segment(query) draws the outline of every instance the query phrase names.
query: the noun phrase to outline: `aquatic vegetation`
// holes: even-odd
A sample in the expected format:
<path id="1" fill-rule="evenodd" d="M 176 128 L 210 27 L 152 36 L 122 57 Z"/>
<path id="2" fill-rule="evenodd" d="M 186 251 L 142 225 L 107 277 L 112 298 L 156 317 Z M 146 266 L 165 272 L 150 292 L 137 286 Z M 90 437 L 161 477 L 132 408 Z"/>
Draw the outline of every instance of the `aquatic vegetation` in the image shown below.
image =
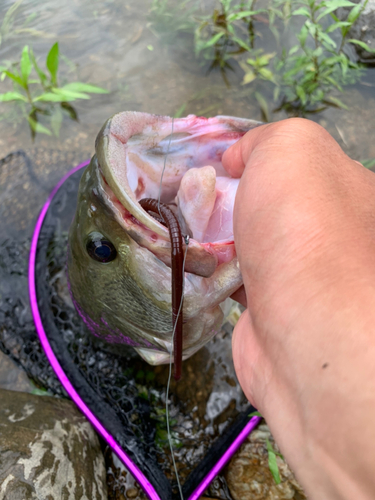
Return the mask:
<path id="1" fill-rule="evenodd" d="M 280 98 L 281 102 L 278 109 L 285 109 L 289 114 L 298 115 L 304 115 L 324 110 L 328 106 L 347 108 L 334 94 L 336 89 L 342 93 L 344 85 L 358 81 L 363 74 L 363 66 L 351 60 L 345 49 L 348 43 L 362 44 L 363 42 L 348 38 L 351 26 L 355 23 L 367 2 L 362 5 L 345 0 L 331 0 L 327 2 L 319 2 L 315 0 L 303 0 L 293 3 L 296 8 L 292 8 L 291 15 L 303 17 L 304 23 L 297 36 L 297 44 L 292 47 L 288 51 L 284 48 L 281 56 L 277 61 L 274 69 L 277 74 L 275 93 L 275 100 Z M 346 19 L 342 21 L 334 13 L 339 7 L 351 7 Z"/>
<path id="2" fill-rule="evenodd" d="M 6 12 L 3 18 L 2 22 L 0 26 L 0 44 L 13 35 L 24 34 L 47 37 L 52 36 L 40 31 L 32 28 L 28 27 L 29 23 L 36 17 L 36 13 L 30 14 L 25 21 L 21 24 L 16 25 L 16 17 L 23 0 L 18 0 L 14 2 Z"/>
<path id="3" fill-rule="evenodd" d="M 71 82 L 59 87 L 58 80 L 59 61 L 60 57 L 58 41 L 51 48 L 46 58 L 46 64 L 47 72 L 43 71 L 38 63 L 31 46 L 24 46 L 19 63 L 9 63 L 0 67 L 1 80 L 8 79 L 12 81 L 14 90 L 0 94 L 0 101 L 17 104 L 23 117 L 28 121 L 33 139 L 37 133 L 52 134 L 58 137 L 64 114 L 74 120 L 78 120 L 77 113 L 70 103 L 79 99 L 91 99 L 89 94 L 98 93 L 108 93 L 105 89 L 92 85 L 80 82 Z M 41 115 L 48 120 L 52 131 L 40 122 Z"/>
<path id="4" fill-rule="evenodd" d="M 248 87 L 259 104 L 264 121 L 270 120 L 270 112 L 265 95 L 272 95 L 276 106 L 275 112 L 283 110 L 290 115 L 301 116 L 322 111 L 329 106 L 345 108 L 345 104 L 336 96 L 343 91 L 345 86 L 359 81 L 365 72 L 365 66 L 354 61 L 349 55 L 348 46 L 354 44 L 369 52 L 375 52 L 363 42 L 350 37 L 350 29 L 357 20 L 369 0 L 360 5 L 347 0 L 270 0 L 266 8 L 258 8 L 255 0 L 218 0 L 217 5 L 211 14 L 192 16 L 196 27 L 194 31 L 195 54 L 200 60 L 209 64 L 209 71 L 218 69 L 229 87 L 228 70 L 238 74 L 242 72 L 242 84 Z M 262 44 L 262 33 L 266 28 L 273 33 L 275 39 L 274 50 L 266 51 Z M 346 18 L 337 18 L 337 10 L 344 7 L 349 8 Z M 294 44 L 287 40 L 284 33 L 296 32 Z M 154 0 L 154 2 L 166 4 L 167 0 Z M 173 24 L 171 20 L 172 12 L 168 10 L 169 22 Z M 159 19 L 163 17 L 163 11 L 159 9 Z M 175 34 L 178 30 L 178 22 L 175 26 Z"/>
<path id="5" fill-rule="evenodd" d="M 222 75 L 227 83 L 226 70 L 233 70 L 233 65 L 229 62 L 231 58 L 243 53 L 251 53 L 254 48 L 254 42 L 256 35 L 254 25 L 254 19 L 258 16 L 267 12 L 265 9 L 255 9 L 256 0 L 251 0 L 244 2 L 237 3 L 232 0 L 219 0 L 219 9 L 215 9 L 212 15 L 202 17 L 199 25 L 195 32 L 195 51 L 197 56 L 201 56 L 210 62 L 209 70 L 216 68 L 220 69 Z"/>
<path id="6" fill-rule="evenodd" d="M 172 2 L 169 0 L 152 0 L 152 3 L 149 14 L 149 21 L 148 26 L 151 31 L 157 36 L 168 42 L 174 39 L 177 33 L 185 33 L 190 34 L 194 33 L 195 23 L 193 16 L 197 9 L 196 1 L 186 0 L 179 2 Z"/>

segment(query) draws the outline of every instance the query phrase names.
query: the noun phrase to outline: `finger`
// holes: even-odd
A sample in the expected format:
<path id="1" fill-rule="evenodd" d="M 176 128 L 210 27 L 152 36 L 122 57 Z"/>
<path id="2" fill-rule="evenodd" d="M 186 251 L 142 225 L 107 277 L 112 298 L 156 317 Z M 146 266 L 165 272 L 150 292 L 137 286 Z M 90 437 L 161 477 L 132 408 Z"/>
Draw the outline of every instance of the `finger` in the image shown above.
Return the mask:
<path id="1" fill-rule="evenodd" d="M 225 151 L 222 157 L 222 163 L 224 167 L 231 176 L 235 178 L 241 177 L 244 169 L 254 147 L 258 143 L 263 132 L 268 125 L 262 125 L 248 132 L 237 142 Z"/>
<path id="2" fill-rule="evenodd" d="M 241 316 L 234 329 L 232 340 L 232 347 L 234 367 L 240 384 L 248 400 L 256 407 L 255 395 L 256 393 L 257 366 L 259 366 L 259 360 L 261 356 L 261 351 L 252 324 L 251 318 L 248 309 Z"/>
<path id="3" fill-rule="evenodd" d="M 241 304 L 242 306 L 247 307 L 247 300 L 244 286 L 242 285 L 238 290 L 231 295 L 231 298 Z"/>

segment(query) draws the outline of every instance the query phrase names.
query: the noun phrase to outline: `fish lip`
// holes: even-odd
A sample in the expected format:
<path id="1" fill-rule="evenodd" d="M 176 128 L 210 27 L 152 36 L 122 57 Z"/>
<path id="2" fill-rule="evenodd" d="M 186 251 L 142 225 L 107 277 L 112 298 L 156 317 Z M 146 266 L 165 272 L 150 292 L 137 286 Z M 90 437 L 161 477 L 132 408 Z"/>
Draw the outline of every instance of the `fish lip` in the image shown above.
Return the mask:
<path id="1" fill-rule="evenodd" d="M 167 229 L 148 214 L 139 204 L 135 197 L 134 193 L 128 186 L 127 179 L 123 179 L 125 182 L 119 182 L 121 175 L 115 176 L 112 158 L 109 157 L 110 145 L 118 151 L 121 151 L 120 143 L 124 147 L 128 140 L 133 136 L 142 132 L 147 125 L 152 125 L 156 122 L 162 121 L 167 122 L 170 118 L 139 112 L 123 112 L 115 115 L 105 122 L 96 139 L 95 144 L 96 154 L 101 171 L 106 181 L 116 197 L 126 210 L 128 210 L 135 218 L 164 239 L 169 239 L 169 234 Z"/>
<path id="2" fill-rule="evenodd" d="M 96 158 L 103 178 L 124 210 L 131 214 L 140 229 L 153 234 L 156 244 L 151 244 L 139 235 L 135 229 L 130 235 L 137 243 L 153 252 L 157 257 L 170 267 L 170 241 L 168 229 L 158 222 L 141 207 L 134 192 L 129 186 L 126 165 L 123 160 L 127 142 L 132 137 L 143 132 L 146 127 L 154 127 L 154 131 L 161 128 L 163 124 L 171 122 L 171 117 L 144 113 L 127 111 L 115 115 L 105 122 L 96 139 Z M 200 127 L 207 122 L 207 133 L 231 134 L 239 138 L 250 129 L 263 124 L 252 120 L 225 116 L 218 116 L 214 118 L 203 118 L 190 115 L 185 118 L 175 119 L 175 132 L 184 131 L 185 122 L 193 129 L 198 136 L 202 136 Z M 191 239 L 188 248 L 185 266 L 186 271 L 205 277 L 211 276 L 222 262 L 220 255 L 225 253 L 221 248 L 218 252 L 214 245 L 224 246 L 229 245 L 228 241 L 204 243 Z M 234 242 L 229 242 L 233 247 L 233 252 L 225 254 L 227 261 L 235 255 Z M 129 231 L 122 220 L 117 220 L 128 233 Z M 151 135 L 148 147 L 153 147 L 153 139 Z M 190 119 L 194 125 L 188 124 Z M 154 146 L 159 144 L 159 141 Z"/>

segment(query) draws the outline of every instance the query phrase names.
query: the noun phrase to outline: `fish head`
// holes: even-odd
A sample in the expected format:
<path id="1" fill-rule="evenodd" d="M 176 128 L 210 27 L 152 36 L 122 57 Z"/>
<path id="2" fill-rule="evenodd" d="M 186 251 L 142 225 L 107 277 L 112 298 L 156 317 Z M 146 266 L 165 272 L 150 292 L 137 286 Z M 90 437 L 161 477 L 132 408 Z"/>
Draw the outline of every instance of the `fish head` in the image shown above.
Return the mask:
<path id="1" fill-rule="evenodd" d="M 173 120 L 169 117 L 133 112 L 124 112 L 114 116 L 105 123 L 96 140 L 96 153 L 81 178 L 76 214 L 70 230 L 68 253 L 68 280 L 73 301 L 78 312 L 92 333 L 106 342 L 119 346 L 132 345 L 151 364 L 168 362 L 172 344 L 171 273 L 171 244 L 168 230 L 140 206 L 139 201 L 144 198 L 158 199 L 169 206 L 179 220 L 182 232 L 191 236 L 186 249 L 183 342 L 183 356 L 187 359 L 219 331 L 223 320 L 223 301 L 243 284 L 233 241 L 233 205 L 239 180 L 230 178 L 220 162 L 225 150 L 260 122 L 232 117 L 199 118 L 193 115 Z"/>

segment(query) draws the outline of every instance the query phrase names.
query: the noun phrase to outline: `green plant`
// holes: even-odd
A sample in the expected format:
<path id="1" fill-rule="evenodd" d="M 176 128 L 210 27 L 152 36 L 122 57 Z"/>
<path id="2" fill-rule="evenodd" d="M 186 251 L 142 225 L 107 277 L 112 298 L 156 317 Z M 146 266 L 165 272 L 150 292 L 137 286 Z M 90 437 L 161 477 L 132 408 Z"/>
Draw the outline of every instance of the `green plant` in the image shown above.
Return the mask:
<path id="1" fill-rule="evenodd" d="M 16 25 L 16 17 L 23 0 L 16 0 L 7 11 L 4 16 L 2 22 L 0 26 L 0 44 L 7 39 L 12 36 L 22 34 L 35 35 L 33 36 L 51 37 L 51 35 L 41 31 L 35 29 L 28 26 L 31 21 L 34 20 L 37 14 L 34 12 L 27 17 L 25 21 L 21 24 Z"/>
<path id="2" fill-rule="evenodd" d="M 0 95 L 0 102 L 14 103 L 18 105 L 22 114 L 28 121 L 33 139 L 36 133 L 41 133 L 58 136 L 64 113 L 72 119 L 77 121 L 77 114 L 73 107 L 70 103 L 79 99 L 90 99 L 89 93 L 107 93 L 107 90 L 86 83 L 74 82 L 59 86 L 58 81 L 59 57 L 59 46 L 57 41 L 51 48 L 46 58 L 47 73 L 41 69 L 31 48 L 24 46 L 21 57 L 20 62 L 0 67 L 2 81 L 6 78 L 13 82 L 13 90 Z M 52 131 L 40 123 L 40 116 L 48 117 Z"/>
<path id="3" fill-rule="evenodd" d="M 284 110 L 291 115 L 303 116 L 307 114 L 322 111 L 328 106 L 332 106 L 345 108 L 345 104 L 337 98 L 337 92 L 342 92 L 345 85 L 354 83 L 360 79 L 364 71 L 363 66 L 352 61 L 347 54 L 346 48 L 348 43 L 356 44 L 369 51 L 373 52 L 364 42 L 349 38 L 350 29 L 359 17 L 368 0 L 362 4 L 355 4 L 348 0 L 271 0 L 267 10 L 254 8 L 255 1 L 239 2 L 232 0 L 219 0 L 220 9 L 215 9 L 213 15 L 202 19 L 195 33 L 195 53 L 212 62 L 210 68 L 218 67 L 227 83 L 226 70 L 234 68 L 233 65 L 236 61 L 243 70 L 243 85 L 251 85 L 262 112 L 263 119 L 269 120 L 270 114 L 266 100 L 260 91 L 258 82 L 263 79 L 271 92 L 273 86 L 274 99 L 278 104 L 276 111 Z M 268 13 L 269 27 L 275 36 L 278 46 L 281 39 L 278 27 L 281 21 L 285 29 L 297 17 L 303 24 L 292 47 L 282 47 L 278 52 L 265 53 L 261 47 L 256 47 L 257 35 L 253 22 Z M 334 12 L 341 7 L 350 7 L 346 20 L 340 20 Z"/>
<path id="4" fill-rule="evenodd" d="M 276 484 L 280 484 L 281 480 L 278 466 L 277 461 L 277 456 L 278 456 L 283 459 L 283 455 L 276 451 L 275 451 L 272 445 L 268 439 L 267 437 L 266 439 L 266 443 L 268 454 L 268 463 L 270 471 L 273 477 Z"/>
<path id="5" fill-rule="evenodd" d="M 220 8 L 214 10 L 212 15 L 201 18 L 200 23 L 195 32 L 195 51 L 197 56 L 201 56 L 205 59 L 211 62 L 209 69 L 219 68 L 225 81 L 227 82 L 226 73 L 226 69 L 234 70 L 230 60 L 243 53 L 251 53 L 254 48 L 254 41 L 256 36 L 254 26 L 254 20 L 256 16 L 267 11 L 263 9 L 255 9 L 256 0 L 242 1 L 236 4 L 235 0 L 219 0 Z"/>
<path id="6" fill-rule="evenodd" d="M 268 461 L 269 469 L 273 477 L 276 484 L 280 484 L 281 481 L 280 474 L 277 462 L 277 456 L 284 460 L 284 458 L 282 454 L 274 450 L 268 438 L 266 438 L 266 445 L 268 453 Z M 262 415 L 257 411 L 255 411 L 247 416 L 252 417 L 257 416 L 262 417 Z"/>
<path id="7" fill-rule="evenodd" d="M 363 45 L 360 41 L 348 38 L 350 28 L 358 18 L 367 1 L 362 5 L 346 0 L 331 0 L 327 1 L 311 0 L 300 0 L 292 2 L 291 16 L 300 16 L 305 20 L 297 36 L 298 43 L 288 50 L 284 48 L 281 56 L 276 63 L 274 71 L 277 80 L 274 97 L 281 100 L 278 110 L 285 109 L 289 114 L 298 115 L 304 115 L 324 110 L 327 106 L 346 107 L 333 93 L 338 90 L 342 93 L 344 84 L 356 82 L 362 75 L 363 71 L 362 66 L 350 60 L 348 56 L 344 50 L 348 42 Z M 341 22 L 333 12 L 341 7 L 351 7 L 346 19 Z"/>
<path id="8" fill-rule="evenodd" d="M 194 34 L 195 21 L 194 23 L 193 15 L 197 8 L 195 2 L 191 2 L 190 0 L 185 0 L 181 2 L 172 2 L 169 0 L 152 0 L 152 3 L 149 14 L 149 21 L 148 26 L 154 34 L 168 42 L 174 40 L 177 34 L 181 33 Z"/>
<path id="9" fill-rule="evenodd" d="M 370 169 L 374 167 L 375 167 L 375 158 L 371 158 L 373 159 L 366 159 L 361 161 L 362 165 L 366 168 Z"/>

